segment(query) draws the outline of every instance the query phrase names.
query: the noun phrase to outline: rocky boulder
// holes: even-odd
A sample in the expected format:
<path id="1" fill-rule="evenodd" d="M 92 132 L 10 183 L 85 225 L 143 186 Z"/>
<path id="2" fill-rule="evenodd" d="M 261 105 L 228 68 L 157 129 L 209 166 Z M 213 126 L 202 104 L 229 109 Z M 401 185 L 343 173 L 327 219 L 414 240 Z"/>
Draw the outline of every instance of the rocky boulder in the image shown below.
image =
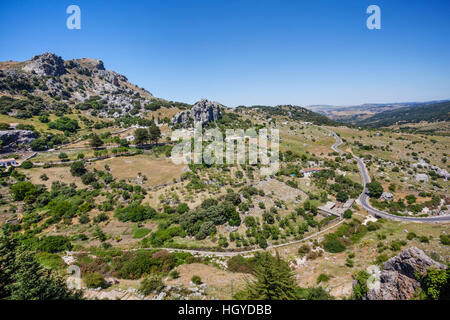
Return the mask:
<path id="1" fill-rule="evenodd" d="M 25 65 L 21 70 L 28 72 L 33 72 L 41 76 L 59 76 L 66 73 L 66 70 L 64 66 L 64 61 L 61 57 L 57 56 L 53 53 L 43 53 L 45 54 L 35 56 L 29 61 Z"/>
<path id="2" fill-rule="evenodd" d="M 368 291 L 367 296 L 367 300 L 406 300 L 411 299 L 415 295 L 416 291 L 420 286 L 420 283 L 416 280 L 408 277 L 400 273 L 394 271 L 390 271 L 382 270 L 380 276 L 380 290 L 376 290 L 372 289 Z"/>
<path id="3" fill-rule="evenodd" d="M 384 270 L 395 271 L 404 275 L 411 278 L 415 278 L 414 272 L 419 272 L 420 274 L 424 274 L 428 268 L 445 269 L 445 266 L 435 261 L 429 257 L 421 250 L 415 247 L 411 247 L 405 250 L 404 250 L 397 256 L 392 258 L 385 262 L 384 266 Z"/>
<path id="4" fill-rule="evenodd" d="M 411 247 L 404 250 L 397 256 L 390 259 L 384 264 L 384 268 L 380 273 L 380 289 L 372 288 L 367 292 L 366 297 L 367 300 L 408 300 L 414 298 L 415 295 L 418 288 L 420 288 L 420 283 L 415 275 L 417 273 L 424 274 L 428 268 L 445 269 L 445 266 L 435 261 L 429 257 L 421 250 L 415 247 Z"/>
<path id="5" fill-rule="evenodd" d="M 37 134 L 35 132 L 28 130 L 16 130 L 12 131 L 0 131 L 0 140 L 2 143 L 2 151 L 13 151 L 22 148 L 28 149 L 28 145 L 35 139 L 37 138 Z"/>
<path id="6" fill-rule="evenodd" d="M 221 109 L 222 105 L 216 102 L 212 102 L 205 99 L 203 99 L 195 104 L 190 110 L 183 111 L 175 115 L 171 120 L 171 125 L 180 124 L 187 126 L 190 122 L 197 123 L 201 123 L 202 125 L 219 120 L 221 117 Z"/>

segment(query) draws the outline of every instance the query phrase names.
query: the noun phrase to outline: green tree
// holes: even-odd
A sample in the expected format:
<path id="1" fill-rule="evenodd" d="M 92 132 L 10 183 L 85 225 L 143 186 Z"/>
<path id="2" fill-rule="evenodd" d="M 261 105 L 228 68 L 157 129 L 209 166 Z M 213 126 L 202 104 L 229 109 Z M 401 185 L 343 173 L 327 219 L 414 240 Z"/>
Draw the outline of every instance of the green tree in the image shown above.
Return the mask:
<path id="1" fill-rule="evenodd" d="M 366 185 L 368 189 L 369 193 L 371 197 L 378 198 L 382 195 L 383 191 L 383 187 L 382 186 L 379 182 L 375 181 L 372 181 Z"/>
<path id="2" fill-rule="evenodd" d="M 344 213 L 343 217 L 346 219 L 351 219 L 352 215 L 352 211 L 349 209 L 348 209 L 344 211 Z"/>
<path id="3" fill-rule="evenodd" d="M 258 264 L 255 266 L 254 275 L 256 279 L 252 282 L 247 283 L 246 288 L 242 291 L 236 294 L 236 298 L 242 299 L 259 300 L 294 300 L 298 297 L 296 293 L 298 288 L 296 283 L 294 274 L 289 267 L 288 263 L 280 258 L 278 254 L 274 257 L 268 252 L 261 254 L 258 258 Z"/>
<path id="4" fill-rule="evenodd" d="M 159 140 L 161 136 L 161 132 L 159 128 L 154 123 L 149 129 L 149 140 L 154 143 L 155 143 Z"/>
<path id="5" fill-rule="evenodd" d="M 15 259 L 15 253 L 17 245 L 17 242 L 9 237 L 5 236 L 1 236 L 0 239 L 0 300 L 10 296 L 10 287 L 13 282 L 12 277 L 15 271 L 14 265 Z"/>
<path id="6" fill-rule="evenodd" d="M 422 286 L 423 291 L 427 299 L 434 300 L 450 300 L 450 269 L 438 269 L 428 268 L 425 276 L 417 275 L 417 276 Z"/>
<path id="7" fill-rule="evenodd" d="M 82 161 L 76 161 L 71 164 L 70 171 L 72 175 L 73 176 L 80 177 L 87 172 L 84 164 Z"/>
<path id="8" fill-rule="evenodd" d="M 28 161 L 24 161 L 21 165 L 22 168 L 25 169 L 29 169 L 33 168 L 33 163 L 31 161 L 27 160 Z"/>
<path id="9" fill-rule="evenodd" d="M 149 131 L 141 128 L 137 128 L 134 134 L 135 140 L 136 145 L 141 145 L 148 141 L 150 137 L 149 136 Z"/>
<path id="10" fill-rule="evenodd" d="M 104 143 L 102 139 L 96 134 L 93 134 L 91 139 L 90 140 L 90 146 L 94 148 L 97 148 L 103 145 Z"/>
<path id="11" fill-rule="evenodd" d="M 22 181 L 24 182 L 18 182 L 12 186 L 11 185 L 10 191 L 14 201 L 20 201 L 24 200 L 26 196 L 31 195 L 36 195 L 38 191 L 37 190 L 36 186 L 30 182 L 26 181 Z"/>
<path id="12" fill-rule="evenodd" d="M 67 161 L 69 157 L 68 156 L 66 153 L 63 152 L 58 154 L 58 158 L 62 161 Z"/>
<path id="13" fill-rule="evenodd" d="M 348 197 L 348 194 L 347 193 L 343 191 L 339 191 L 336 196 L 336 200 L 340 202 L 344 202 L 347 201 Z"/>
<path id="14" fill-rule="evenodd" d="M 237 211 L 233 211 L 230 218 L 229 223 L 232 226 L 239 226 L 241 224 L 241 220 L 238 212 Z"/>
<path id="15" fill-rule="evenodd" d="M 16 255 L 15 266 L 16 270 L 12 278 L 14 283 L 11 286 L 11 294 L 10 299 L 15 300 L 74 300 L 81 299 L 82 293 L 67 288 L 63 278 L 52 275 L 49 269 L 45 269 L 35 260 L 34 256 L 27 252 L 23 252 Z"/>

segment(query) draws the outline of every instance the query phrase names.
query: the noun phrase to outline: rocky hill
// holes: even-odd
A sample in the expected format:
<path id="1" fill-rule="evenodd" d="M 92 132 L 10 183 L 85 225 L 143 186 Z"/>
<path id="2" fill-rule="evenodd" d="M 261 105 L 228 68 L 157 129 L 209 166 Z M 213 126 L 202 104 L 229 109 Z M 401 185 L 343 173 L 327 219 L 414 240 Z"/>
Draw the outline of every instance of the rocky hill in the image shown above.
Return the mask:
<path id="1" fill-rule="evenodd" d="M 127 114 L 140 115 L 152 102 L 159 101 L 151 93 L 144 89 L 129 83 L 126 77 L 114 71 L 106 70 L 102 61 L 88 58 L 69 60 L 65 61 L 60 57 L 52 53 L 44 53 L 24 62 L 6 62 L 0 63 L 0 96 L 5 96 L 0 103 L 0 114 L 15 116 L 19 118 L 25 118 L 40 114 L 44 112 L 53 111 L 74 107 L 94 116 L 111 117 L 119 117 Z"/>
<path id="2" fill-rule="evenodd" d="M 307 109 L 299 106 L 289 105 L 279 105 L 274 107 L 270 106 L 263 106 L 258 105 L 254 106 L 240 106 L 236 108 L 236 112 L 246 112 L 250 111 L 257 112 L 259 115 L 264 114 L 267 118 L 271 118 L 276 116 L 280 116 L 285 117 L 291 120 L 309 122 L 319 125 L 339 125 L 338 123 L 330 119 L 325 116 Z"/>

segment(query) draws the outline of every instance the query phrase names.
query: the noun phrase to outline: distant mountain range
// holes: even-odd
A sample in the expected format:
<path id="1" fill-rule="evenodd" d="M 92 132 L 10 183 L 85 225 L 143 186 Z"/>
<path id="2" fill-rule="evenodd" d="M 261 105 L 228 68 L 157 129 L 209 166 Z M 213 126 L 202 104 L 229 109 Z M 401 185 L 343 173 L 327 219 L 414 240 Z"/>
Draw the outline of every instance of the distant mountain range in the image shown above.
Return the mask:
<path id="1" fill-rule="evenodd" d="M 292 105 L 265 106 L 260 105 L 256 105 L 254 106 L 239 106 L 235 109 L 237 112 L 241 112 L 245 110 L 251 110 L 256 111 L 261 114 L 265 114 L 266 117 L 269 118 L 276 116 L 283 116 L 288 118 L 294 120 L 309 122 L 319 125 L 329 125 L 334 126 L 340 124 L 333 120 L 317 112 L 314 112 L 303 107 Z"/>
<path id="2" fill-rule="evenodd" d="M 372 127 L 387 127 L 393 125 L 398 125 L 406 123 L 417 123 L 422 121 L 433 122 L 450 121 L 450 102 L 446 100 L 446 102 L 418 104 L 395 110 L 391 110 L 382 112 L 360 121 L 356 124 Z"/>
<path id="3" fill-rule="evenodd" d="M 418 102 L 390 103 L 384 104 L 365 104 L 354 106 L 346 106 L 348 107 L 325 105 L 318 105 L 308 106 L 307 109 L 320 113 L 336 121 L 357 125 L 366 126 L 379 127 L 388 126 L 401 123 L 416 123 L 422 121 L 432 122 L 443 121 L 448 121 L 449 106 L 450 100 L 438 100 L 440 101 Z"/>

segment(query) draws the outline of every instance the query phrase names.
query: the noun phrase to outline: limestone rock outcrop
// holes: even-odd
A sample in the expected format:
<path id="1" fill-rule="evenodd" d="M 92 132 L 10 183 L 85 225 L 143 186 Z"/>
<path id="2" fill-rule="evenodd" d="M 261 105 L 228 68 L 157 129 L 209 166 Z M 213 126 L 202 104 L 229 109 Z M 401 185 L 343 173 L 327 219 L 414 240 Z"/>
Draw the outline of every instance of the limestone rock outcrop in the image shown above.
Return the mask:
<path id="1" fill-rule="evenodd" d="M 205 99 L 203 99 L 195 104 L 190 110 L 186 110 L 179 113 L 174 116 L 171 120 L 172 125 L 180 124 L 183 126 L 187 126 L 191 123 L 201 123 L 202 125 L 219 120 L 221 117 L 221 109 L 222 105 L 216 102 L 212 102 Z"/>
<path id="2" fill-rule="evenodd" d="M 33 140 L 37 138 L 37 134 L 35 132 L 28 130 L 13 130 L 9 131 L 0 131 L 0 140 L 2 143 L 2 151 L 13 151 L 22 148 L 28 148 L 28 146 Z"/>
<path id="3" fill-rule="evenodd" d="M 26 64 L 23 68 L 24 71 L 29 72 L 33 72 L 38 75 L 43 76 L 59 76 L 65 74 L 66 70 L 64 66 L 64 60 L 60 57 L 52 53 L 47 52 L 43 54 L 35 56 L 28 62 Z"/>
<path id="4" fill-rule="evenodd" d="M 408 300 L 413 298 L 420 287 L 420 283 L 416 277 L 416 273 L 425 274 L 427 269 L 431 268 L 438 269 L 445 269 L 446 267 L 430 258 L 421 250 L 415 247 L 411 247 L 404 250 L 397 256 L 392 258 L 385 262 L 384 268 L 380 273 L 380 289 L 372 288 L 367 292 L 366 297 L 367 300 Z"/>

